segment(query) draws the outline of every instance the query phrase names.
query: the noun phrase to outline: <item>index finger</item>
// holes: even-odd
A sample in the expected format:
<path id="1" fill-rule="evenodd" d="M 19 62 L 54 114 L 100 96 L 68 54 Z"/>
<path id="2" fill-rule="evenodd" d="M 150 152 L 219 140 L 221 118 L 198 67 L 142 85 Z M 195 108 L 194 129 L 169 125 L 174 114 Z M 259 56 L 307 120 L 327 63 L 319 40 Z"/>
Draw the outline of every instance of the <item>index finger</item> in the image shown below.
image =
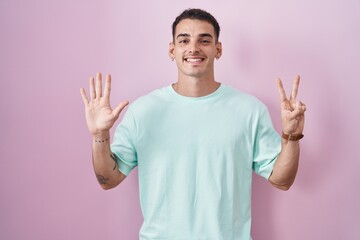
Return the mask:
<path id="1" fill-rule="evenodd" d="M 300 77 L 298 74 L 295 78 L 292 89 L 292 92 L 290 97 L 290 101 L 295 101 L 298 93 L 298 90 L 300 81 Z"/>
<path id="2" fill-rule="evenodd" d="M 277 81 L 278 90 L 280 95 L 280 100 L 283 102 L 287 100 L 285 90 L 284 90 L 282 82 L 280 78 L 278 78 Z"/>

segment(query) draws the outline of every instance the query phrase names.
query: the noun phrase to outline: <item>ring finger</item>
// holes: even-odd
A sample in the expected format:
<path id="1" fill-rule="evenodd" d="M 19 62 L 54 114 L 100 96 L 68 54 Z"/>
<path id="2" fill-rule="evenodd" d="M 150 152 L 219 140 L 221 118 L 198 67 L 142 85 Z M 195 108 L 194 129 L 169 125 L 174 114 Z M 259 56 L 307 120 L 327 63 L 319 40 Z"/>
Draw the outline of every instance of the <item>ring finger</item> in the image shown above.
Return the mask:
<path id="1" fill-rule="evenodd" d="M 94 78 L 92 77 L 91 76 L 89 80 L 90 90 L 90 95 L 91 99 L 95 99 L 96 98 L 96 94 L 94 84 Z"/>

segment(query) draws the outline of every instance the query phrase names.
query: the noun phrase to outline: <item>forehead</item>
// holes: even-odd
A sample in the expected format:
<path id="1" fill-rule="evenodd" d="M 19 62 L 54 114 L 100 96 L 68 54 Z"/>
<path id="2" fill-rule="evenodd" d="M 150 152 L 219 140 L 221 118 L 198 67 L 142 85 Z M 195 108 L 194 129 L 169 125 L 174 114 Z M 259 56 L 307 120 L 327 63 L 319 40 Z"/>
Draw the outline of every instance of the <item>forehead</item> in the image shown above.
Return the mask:
<path id="1" fill-rule="evenodd" d="M 175 32 L 175 37 L 179 34 L 181 34 L 186 33 L 191 35 L 189 36 L 195 36 L 199 34 L 208 33 L 212 35 L 212 36 L 216 36 L 215 35 L 214 27 L 211 24 L 206 21 L 194 19 L 185 19 L 180 21 L 176 27 Z"/>

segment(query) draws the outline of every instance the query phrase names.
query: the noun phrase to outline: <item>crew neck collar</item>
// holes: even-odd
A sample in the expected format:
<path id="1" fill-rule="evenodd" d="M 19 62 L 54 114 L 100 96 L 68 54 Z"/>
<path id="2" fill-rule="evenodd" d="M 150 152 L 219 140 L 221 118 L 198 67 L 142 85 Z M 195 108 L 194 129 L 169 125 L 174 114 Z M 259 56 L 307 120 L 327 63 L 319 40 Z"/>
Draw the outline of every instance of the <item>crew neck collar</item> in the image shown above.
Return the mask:
<path id="1" fill-rule="evenodd" d="M 172 84 L 167 87 L 168 91 L 172 97 L 173 97 L 179 100 L 192 101 L 201 101 L 214 98 L 215 97 L 219 95 L 220 95 L 224 88 L 225 87 L 224 84 L 220 83 L 220 86 L 213 92 L 207 95 L 199 97 L 191 97 L 182 95 L 176 92 L 172 85 Z"/>

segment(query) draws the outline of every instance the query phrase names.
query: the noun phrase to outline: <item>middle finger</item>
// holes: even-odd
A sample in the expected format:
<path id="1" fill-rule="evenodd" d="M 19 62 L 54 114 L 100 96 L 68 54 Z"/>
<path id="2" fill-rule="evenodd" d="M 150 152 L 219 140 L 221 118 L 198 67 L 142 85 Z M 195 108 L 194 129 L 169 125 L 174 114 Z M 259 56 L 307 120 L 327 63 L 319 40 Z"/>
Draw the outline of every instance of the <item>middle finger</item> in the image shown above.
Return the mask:
<path id="1" fill-rule="evenodd" d="M 300 80 L 300 76 L 298 74 L 295 78 L 293 85 L 292 92 L 290 97 L 290 101 L 295 102 L 296 100 L 296 99 L 298 92 L 299 84 Z"/>
<path id="2" fill-rule="evenodd" d="M 101 81 L 102 77 L 100 72 L 96 74 L 96 98 L 101 98 L 102 94 L 102 85 Z"/>

